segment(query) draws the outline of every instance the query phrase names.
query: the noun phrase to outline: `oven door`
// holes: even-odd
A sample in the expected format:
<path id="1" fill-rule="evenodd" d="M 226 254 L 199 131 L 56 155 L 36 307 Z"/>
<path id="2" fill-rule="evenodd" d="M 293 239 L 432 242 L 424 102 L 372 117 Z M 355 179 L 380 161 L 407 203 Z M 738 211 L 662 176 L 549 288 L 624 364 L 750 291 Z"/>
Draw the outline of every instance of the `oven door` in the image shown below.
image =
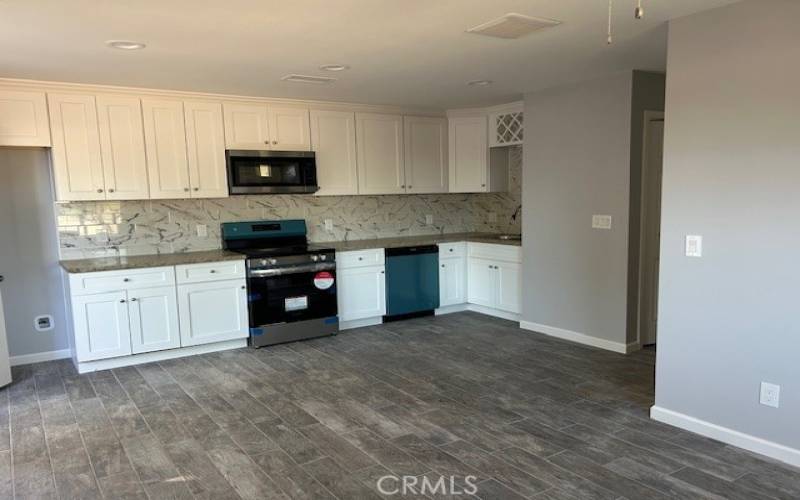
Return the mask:
<path id="1" fill-rule="evenodd" d="M 309 264 L 290 268 L 274 269 L 261 271 L 251 270 L 248 276 L 250 327 L 255 328 L 281 323 L 289 323 L 337 316 L 336 274 L 334 264 Z"/>
<path id="2" fill-rule="evenodd" d="M 319 190 L 317 183 L 315 156 L 314 152 L 243 151 L 231 150 L 226 153 L 230 194 L 313 193 Z"/>

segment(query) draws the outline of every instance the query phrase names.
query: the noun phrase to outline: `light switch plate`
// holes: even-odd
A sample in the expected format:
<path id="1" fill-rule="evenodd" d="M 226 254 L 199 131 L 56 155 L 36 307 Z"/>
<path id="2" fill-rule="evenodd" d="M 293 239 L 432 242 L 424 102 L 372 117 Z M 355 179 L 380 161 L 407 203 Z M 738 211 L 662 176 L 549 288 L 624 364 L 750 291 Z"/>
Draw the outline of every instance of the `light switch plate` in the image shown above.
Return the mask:
<path id="1" fill-rule="evenodd" d="M 702 236 L 698 235 L 686 235 L 685 255 L 688 257 L 702 257 Z"/>
<path id="2" fill-rule="evenodd" d="M 592 220 L 592 228 L 597 229 L 611 229 L 612 225 L 612 215 L 593 215 Z"/>
<path id="3" fill-rule="evenodd" d="M 208 235 L 208 230 L 207 225 L 202 224 L 198 224 L 196 227 L 196 232 L 198 237 L 207 237 Z"/>
<path id="4" fill-rule="evenodd" d="M 330 219 L 325 219 L 324 222 L 324 226 L 326 231 L 329 232 L 333 232 L 334 228 L 333 221 Z"/>
<path id="5" fill-rule="evenodd" d="M 427 226 L 430 226 L 434 224 L 434 219 L 433 215 L 429 214 L 428 213 L 425 217 L 425 222 Z"/>
<path id="6" fill-rule="evenodd" d="M 763 405 L 777 408 L 779 407 L 780 391 L 780 386 L 778 385 L 765 382 L 762 382 L 760 389 L 760 403 Z"/>

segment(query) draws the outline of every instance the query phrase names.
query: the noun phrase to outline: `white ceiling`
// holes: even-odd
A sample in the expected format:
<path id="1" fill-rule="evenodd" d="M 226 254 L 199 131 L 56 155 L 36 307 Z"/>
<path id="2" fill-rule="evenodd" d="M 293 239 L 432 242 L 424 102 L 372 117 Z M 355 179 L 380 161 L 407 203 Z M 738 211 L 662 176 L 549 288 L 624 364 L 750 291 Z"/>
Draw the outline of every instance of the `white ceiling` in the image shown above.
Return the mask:
<path id="1" fill-rule="evenodd" d="M 601 0 L 67 0 L 0 0 L 0 76 L 6 77 L 107 84 L 271 97 L 309 98 L 439 108 L 492 104 L 515 99 L 525 92 L 626 69 L 665 70 L 667 20 L 731 3 L 737 0 L 643 0 L 647 18 L 639 22 L 632 18 L 636 0 L 615 0 L 615 45 L 606 46 L 607 1 Z M 502 40 L 464 33 L 466 29 L 511 12 L 562 20 L 563 25 L 516 40 Z M 335 76 L 340 81 L 326 86 L 282 82 L 279 78 L 289 73 Z M 129 39 L 147 43 L 145 51 L 128 52 L 110 49 L 103 42 L 110 39 Z M 347 63 L 353 69 L 339 73 L 321 72 L 317 66 L 328 63 Z M 495 81 L 490 87 L 467 87 L 467 80 L 488 79 Z"/>

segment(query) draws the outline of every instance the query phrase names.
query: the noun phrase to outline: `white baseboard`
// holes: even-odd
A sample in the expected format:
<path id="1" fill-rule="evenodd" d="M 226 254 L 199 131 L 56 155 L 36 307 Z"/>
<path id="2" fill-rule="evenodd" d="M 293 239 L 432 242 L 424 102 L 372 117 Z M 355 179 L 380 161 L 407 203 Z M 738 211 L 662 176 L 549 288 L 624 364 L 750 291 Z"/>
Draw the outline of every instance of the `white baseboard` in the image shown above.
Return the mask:
<path id="1" fill-rule="evenodd" d="M 249 339 L 245 338 L 208 344 L 146 353 L 94 361 L 80 362 L 76 363 L 76 368 L 80 374 L 147 363 L 161 361 L 195 355 L 247 347 Z"/>
<path id="2" fill-rule="evenodd" d="M 619 353 L 626 354 L 638 350 L 640 347 L 638 342 L 634 342 L 629 344 L 620 343 L 598 338 L 585 334 L 555 327 L 535 323 L 526 321 L 520 321 L 520 328 L 544 334 L 550 336 L 594 347 Z"/>
<path id="3" fill-rule="evenodd" d="M 651 419 L 661 422 L 735 446 L 778 460 L 800 468 L 800 450 L 792 448 L 773 442 L 705 421 L 680 413 L 657 406 L 652 406 L 650 412 Z"/>
<path id="4" fill-rule="evenodd" d="M 459 305 L 454 305 L 442 307 L 435 310 L 435 314 L 436 316 L 454 313 L 461 312 L 468 310 L 468 304 L 457 304 Z"/>
<path id="5" fill-rule="evenodd" d="M 474 304 L 468 304 L 466 310 L 475 312 L 512 321 L 517 322 L 519 321 L 519 314 L 504 311 L 488 307 L 478 305 Z"/>
<path id="6" fill-rule="evenodd" d="M 357 328 L 379 325 L 383 323 L 383 318 L 380 316 L 377 317 L 347 321 L 339 321 L 339 329 L 340 331 Z"/>
<path id="7" fill-rule="evenodd" d="M 63 350 L 50 351 L 23 355 L 11 356 L 9 360 L 11 366 L 15 366 L 63 359 L 71 357 L 71 349 L 61 349 Z"/>

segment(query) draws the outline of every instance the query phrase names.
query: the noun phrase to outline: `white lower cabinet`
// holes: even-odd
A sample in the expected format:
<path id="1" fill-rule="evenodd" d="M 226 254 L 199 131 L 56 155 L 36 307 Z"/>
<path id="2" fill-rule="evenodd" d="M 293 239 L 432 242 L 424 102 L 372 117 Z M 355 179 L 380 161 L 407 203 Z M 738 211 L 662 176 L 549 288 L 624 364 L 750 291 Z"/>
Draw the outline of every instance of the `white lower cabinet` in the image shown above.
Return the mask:
<path id="1" fill-rule="evenodd" d="M 197 283 L 178 286 L 178 300 L 181 329 L 181 346 L 190 346 L 243 338 L 249 336 L 249 329 L 246 285 L 244 280 L 230 280 L 217 282 Z"/>
<path id="2" fill-rule="evenodd" d="M 162 287 L 130 291 L 128 295 L 130 326 L 131 349 L 133 354 L 176 348 L 181 345 L 177 298 L 174 286 Z"/>
<path id="3" fill-rule="evenodd" d="M 127 292 L 119 291 L 92 295 L 73 297 L 72 302 L 73 325 L 75 340 L 76 357 L 80 361 L 89 361 L 128 355 L 132 354 L 130 325 L 129 318 L 129 309 L 127 303 Z"/>
<path id="4" fill-rule="evenodd" d="M 465 242 L 455 243 L 439 244 L 439 273 L 440 295 L 440 307 L 445 307 L 463 304 L 467 302 L 467 269 L 465 252 L 466 248 Z"/>
<path id="5" fill-rule="evenodd" d="M 337 294 L 339 320 L 345 322 L 378 318 L 386 314 L 385 258 L 383 249 L 372 249 L 368 250 L 337 253 L 337 279 L 338 283 Z"/>
<path id="6" fill-rule="evenodd" d="M 243 261 L 232 261 L 143 269 L 76 274 L 69 274 L 70 305 L 76 362 L 82 363 L 246 338 L 249 334 L 246 281 Z"/>
<path id="7" fill-rule="evenodd" d="M 499 262 L 495 264 L 496 278 L 496 307 L 501 310 L 517 314 L 521 313 L 521 265 L 517 263 L 503 262 Z"/>
<path id="8" fill-rule="evenodd" d="M 468 247 L 468 303 L 474 304 L 518 315 L 521 311 L 521 248 L 512 246 L 477 243 L 470 243 Z"/>
<path id="9" fill-rule="evenodd" d="M 468 283 L 468 302 L 474 304 L 490 307 L 494 307 L 496 302 L 496 275 L 493 261 L 477 258 L 469 258 L 468 271 L 469 278 Z"/>

